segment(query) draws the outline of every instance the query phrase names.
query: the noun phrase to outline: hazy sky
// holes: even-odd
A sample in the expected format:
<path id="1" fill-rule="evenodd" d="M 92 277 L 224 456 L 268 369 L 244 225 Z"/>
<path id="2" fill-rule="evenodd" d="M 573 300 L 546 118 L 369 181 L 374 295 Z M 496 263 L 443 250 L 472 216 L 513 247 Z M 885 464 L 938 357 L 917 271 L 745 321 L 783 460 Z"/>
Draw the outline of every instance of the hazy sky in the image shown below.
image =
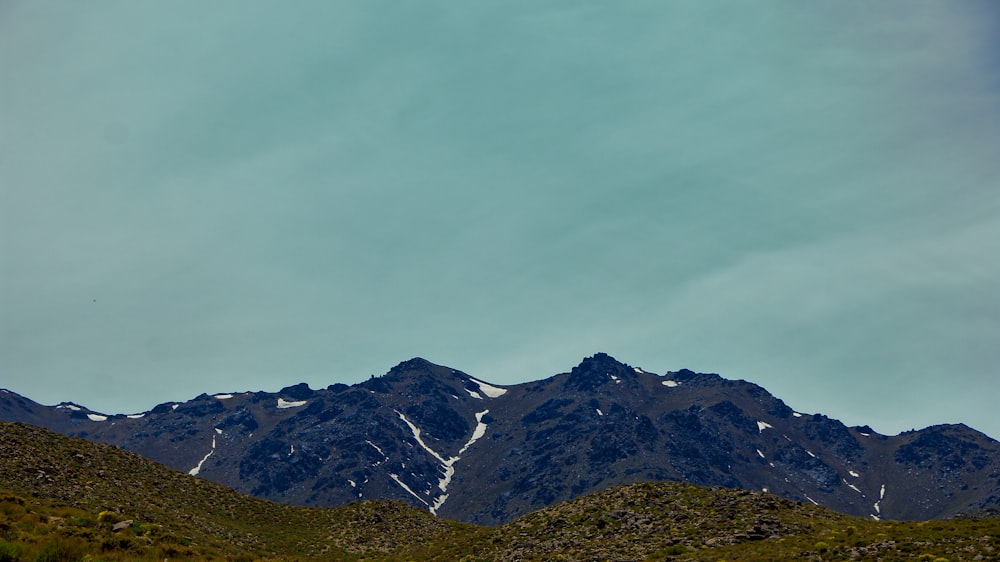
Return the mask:
<path id="1" fill-rule="evenodd" d="M 1000 26 L 1000 7 L 993 1 L 640 2 L 156 1 L 6 1 L 0 11 L 0 385 L 47 404 L 71 399 L 108 413 L 127 413 L 206 392 L 273 390 L 305 380 L 314 387 L 357 382 L 417 355 L 502 385 L 563 373 L 597 350 L 655 372 L 689 368 L 757 382 L 801 412 L 819 412 L 886 433 L 959 420 L 1000 438 Z"/>

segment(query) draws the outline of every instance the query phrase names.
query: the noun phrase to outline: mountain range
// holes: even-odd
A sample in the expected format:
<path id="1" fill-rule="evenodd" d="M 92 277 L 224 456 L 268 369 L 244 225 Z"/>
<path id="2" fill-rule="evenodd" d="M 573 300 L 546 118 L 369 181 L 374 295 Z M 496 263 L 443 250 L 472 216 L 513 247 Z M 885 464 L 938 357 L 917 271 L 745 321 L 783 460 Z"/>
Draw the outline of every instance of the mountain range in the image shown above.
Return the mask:
<path id="1" fill-rule="evenodd" d="M 808 560 L 958 561 L 996 560 L 1000 549 L 1000 518 L 963 518 L 930 522 L 877 521 L 843 514 L 806 502 L 796 502 L 758 491 L 701 487 L 681 482 L 650 482 L 618 486 L 531 512 L 500 526 L 479 526 L 440 518 L 397 500 L 364 500 L 337 507 L 313 508 L 287 505 L 254 498 L 213 482 L 180 472 L 119 448 L 62 435 L 29 424 L 0 422 L 0 533 L 0 561 L 80 561 L 129 562 L 177 559 L 260 561 L 303 560 L 393 562 L 413 561 L 514 562 L 550 560 L 618 562 Z"/>
<path id="2" fill-rule="evenodd" d="M 399 499 L 446 519 L 489 525 L 503 524 L 532 511 L 619 485 L 650 481 L 671 481 L 765 492 L 869 518 L 925 520 L 1000 509 L 1000 443 L 964 425 L 938 425 L 893 436 L 881 435 L 866 426 L 851 427 L 821 414 L 799 413 L 754 383 L 686 370 L 655 374 L 598 353 L 567 372 L 537 381 L 501 387 L 460 371 L 418 358 L 402 362 L 384 375 L 353 385 L 335 384 L 319 390 L 302 383 L 272 392 L 239 392 L 198 396 L 186 402 L 161 404 L 145 413 L 110 416 L 71 402 L 46 407 L 8 390 L 0 391 L 0 420 L 24 422 L 131 451 L 173 468 L 263 499 L 304 506 L 338 506 L 365 499 Z"/>

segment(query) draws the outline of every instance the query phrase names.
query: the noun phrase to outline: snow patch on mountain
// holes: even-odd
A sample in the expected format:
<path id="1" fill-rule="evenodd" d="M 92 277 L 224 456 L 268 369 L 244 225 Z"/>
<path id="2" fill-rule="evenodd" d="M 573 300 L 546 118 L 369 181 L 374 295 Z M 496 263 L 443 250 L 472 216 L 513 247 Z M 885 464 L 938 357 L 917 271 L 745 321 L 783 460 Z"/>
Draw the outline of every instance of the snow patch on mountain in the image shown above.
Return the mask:
<path id="1" fill-rule="evenodd" d="M 91 421 L 100 422 L 106 421 L 108 418 L 108 416 L 100 415 L 101 414 L 88 413 L 87 416 Z"/>
<path id="2" fill-rule="evenodd" d="M 485 435 L 488 425 L 481 420 L 490 411 L 487 409 L 482 412 L 476 413 L 475 416 L 477 421 L 477 425 L 474 430 L 472 435 L 470 438 L 459 451 L 459 455 L 463 454 L 469 447 Z"/>
<path id="3" fill-rule="evenodd" d="M 428 505 L 426 501 L 412 490 L 409 486 L 402 481 L 396 473 L 390 473 L 389 476 L 400 486 L 418 500 L 425 505 Z"/>
<path id="4" fill-rule="evenodd" d="M 286 401 L 281 398 L 277 398 L 277 409 L 285 409 L 299 407 L 304 406 L 308 401 Z"/>
<path id="5" fill-rule="evenodd" d="M 197 465 L 188 471 L 189 475 L 195 476 L 199 475 L 201 469 L 203 465 L 208 459 L 215 451 L 216 447 L 216 435 L 213 433 L 211 445 L 211 450 L 199 461 Z M 219 434 L 221 434 L 221 430 L 215 427 L 215 431 Z"/>
<path id="6" fill-rule="evenodd" d="M 435 500 L 434 504 L 429 507 L 429 510 L 431 513 L 436 515 L 437 511 L 445 502 L 448 498 L 450 494 L 442 494 Z"/>
<path id="7" fill-rule="evenodd" d="M 882 483 L 879 495 L 879 500 L 873 504 L 873 508 L 876 513 L 870 515 L 873 519 L 877 521 L 881 520 L 881 502 L 884 498 L 886 490 L 886 484 Z"/>
<path id="8" fill-rule="evenodd" d="M 384 460 L 388 460 L 388 457 L 380 447 L 371 441 L 370 440 L 366 440 L 367 445 L 368 444 L 377 450 L 379 454 L 381 454 L 384 458 Z M 379 464 L 384 461 L 379 461 L 381 462 L 376 464 Z"/>
<path id="9" fill-rule="evenodd" d="M 503 395 L 507 392 L 507 389 L 497 387 L 470 377 L 470 380 L 478 385 L 481 393 L 491 398 L 497 398 Z"/>
<path id="10" fill-rule="evenodd" d="M 854 485 L 850 483 L 845 479 L 841 480 L 850 488 L 860 494 L 864 495 L 862 491 Z"/>
<path id="11" fill-rule="evenodd" d="M 395 411 L 400 419 L 408 426 L 412 434 L 418 445 L 419 445 L 436 459 L 443 464 L 448 462 L 439 454 L 427 445 L 423 440 L 421 436 L 422 430 L 414 424 L 402 413 L 398 411 Z"/>
<path id="12" fill-rule="evenodd" d="M 488 425 L 481 420 L 489 411 L 488 409 L 475 414 L 477 424 L 471 436 L 459 451 L 458 455 L 445 458 L 425 443 L 422 437 L 422 430 L 413 423 L 401 412 L 395 411 L 398 416 L 409 428 L 415 440 L 423 449 L 440 463 L 443 473 L 436 484 L 441 493 L 429 504 L 417 495 L 399 479 L 398 475 L 389 474 L 399 484 L 424 503 L 432 514 L 436 515 L 438 510 L 447 500 L 449 496 L 447 492 L 449 486 L 455 473 L 455 464 L 461 460 L 461 455 L 477 441 L 485 435 Z"/>

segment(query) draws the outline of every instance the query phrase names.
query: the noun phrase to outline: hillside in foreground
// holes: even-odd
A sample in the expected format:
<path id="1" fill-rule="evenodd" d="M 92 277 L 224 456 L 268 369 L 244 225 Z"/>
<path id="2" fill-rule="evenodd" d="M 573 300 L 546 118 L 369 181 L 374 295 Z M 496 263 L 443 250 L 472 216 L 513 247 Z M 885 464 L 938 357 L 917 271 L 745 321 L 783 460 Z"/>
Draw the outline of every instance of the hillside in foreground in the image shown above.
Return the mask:
<path id="1" fill-rule="evenodd" d="M 730 560 L 802 559 L 807 560 L 1000 560 L 1000 519 L 987 518 L 921 522 L 881 522 L 844 515 L 812 504 L 796 502 L 765 493 L 662 482 L 617 487 L 536 511 L 496 528 L 446 521 L 397 501 L 367 501 L 336 508 L 302 508 L 255 499 L 206 480 L 186 475 L 119 449 L 64 436 L 25 424 L 0 424 L 0 560 L 126 560 L 203 559 L 272 560 Z"/>
<path id="2" fill-rule="evenodd" d="M 425 542 L 446 543 L 451 533 L 465 533 L 472 527 L 440 519 L 397 501 L 384 500 L 361 502 L 335 509 L 306 508 L 273 503 L 243 495 L 221 485 L 181 473 L 115 447 L 64 436 L 27 424 L 0 423 L 0 487 L 8 492 L 0 496 L 0 538 L 28 552 L 40 551 L 44 545 L 59 544 L 71 551 L 98 552 L 106 559 L 132 559 L 138 556 L 161 560 L 185 555 L 204 559 L 234 557 L 249 559 L 299 557 L 351 560 L 360 554 L 380 555 L 418 547 Z M 133 521 L 124 531 L 113 532 L 114 522 Z"/>

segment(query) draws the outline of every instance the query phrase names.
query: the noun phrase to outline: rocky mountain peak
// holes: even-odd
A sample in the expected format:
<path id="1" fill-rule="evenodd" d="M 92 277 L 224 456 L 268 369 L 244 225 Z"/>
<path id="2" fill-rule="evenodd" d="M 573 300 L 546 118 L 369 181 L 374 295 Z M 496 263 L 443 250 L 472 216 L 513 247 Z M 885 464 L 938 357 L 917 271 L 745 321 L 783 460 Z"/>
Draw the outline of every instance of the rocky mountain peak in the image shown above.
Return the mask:
<path id="1" fill-rule="evenodd" d="M 586 358 L 578 365 L 571 370 L 570 375 L 565 384 L 567 388 L 586 391 L 595 389 L 607 384 L 615 384 L 628 379 L 633 379 L 636 375 L 635 369 L 626 364 L 620 362 L 606 353 L 600 352 Z"/>
<path id="2" fill-rule="evenodd" d="M 307 383 L 305 382 L 283 388 L 279 392 L 280 396 L 288 397 L 297 400 L 306 400 L 315 395 L 315 391 L 309 387 Z"/>
<path id="3" fill-rule="evenodd" d="M 466 403 L 470 399 L 477 403 L 482 397 L 480 384 L 465 373 L 448 367 L 435 364 L 421 358 L 414 358 L 397 365 L 382 377 L 374 377 L 362 385 L 377 393 L 388 394 L 396 397 L 393 407 L 402 411 L 408 412 L 415 408 L 427 409 L 429 404 L 435 404 L 434 410 L 444 409 L 449 410 L 457 409 L 463 412 L 473 406 Z"/>
<path id="4" fill-rule="evenodd" d="M 401 362 L 389 370 L 386 376 L 401 375 L 407 373 L 417 372 L 420 373 L 430 373 L 436 365 L 423 358 L 416 357 L 411 359 Z"/>

